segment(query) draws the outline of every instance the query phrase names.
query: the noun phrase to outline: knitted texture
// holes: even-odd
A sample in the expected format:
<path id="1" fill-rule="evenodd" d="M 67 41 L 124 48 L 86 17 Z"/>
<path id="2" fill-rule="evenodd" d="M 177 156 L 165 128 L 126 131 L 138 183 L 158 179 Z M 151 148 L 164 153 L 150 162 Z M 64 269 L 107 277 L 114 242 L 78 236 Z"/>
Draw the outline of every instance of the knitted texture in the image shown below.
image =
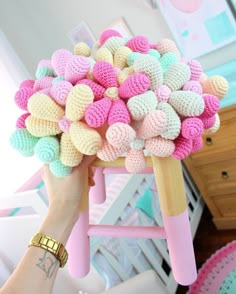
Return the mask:
<path id="1" fill-rule="evenodd" d="M 125 159 L 125 166 L 128 172 L 131 173 L 136 173 L 140 172 L 146 167 L 146 163 L 145 158 L 143 153 L 144 152 L 140 150 L 130 149 Z"/>
<path id="2" fill-rule="evenodd" d="M 191 118 L 187 118 L 182 121 L 181 130 L 181 134 L 184 138 L 189 139 L 194 139 L 201 136 L 203 134 L 204 126 L 202 120 L 198 118 L 190 117 Z"/>
<path id="3" fill-rule="evenodd" d="M 133 129 L 133 128 L 126 124 L 122 123 L 115 123 L 109 127 L 106 133 L 106 138 L 109 143 L 113 146 L 117 148 L 121 148 L 124 145 L 129 146 L 130 143 L 134 140 L 136 136 L 136 132 Z"/>
<path id="4" fill-rule="evenodd" d="M 215 122 L 213 126 L 209 128 L 204 130 L 204 134 L 209 135 L 215 133 L 220 127 L 220 119 L 218 114 L 215 114 Z"/>
<path id="5" fill-rule="evenodd" d="M 47 77 L 43 77 L 36 80 L 34 84 L 34 89 L 33 87 L 34 92 L 36 92 L 46 88 L 50 88 L 52 86 L 52 82 L 54 78 L 49 76 L 45 76 Z"/>
<path id="6" fill-rule="evenodd" d="M 129 67 L 125 68 L 121 71 L 118 74 L 118 78 L 117 76 L 119 84 L 122 85 L 127 78 L 131 75 L 134 74 L 134 71 L 132 67 Z"/>
<path id="7" fill-rule="evenodd" d="M 162 134 L 165 129 L 166 129 L 167 122 L 167 118 L 166 113 L 160 110 L 154 110 L 154 111 L 148 114 L 144 119 L 142 123 L 142 124 L 138 130 L 138 136 L 143 139 L 147 139 L 158 136 L 158 135 Z"/>
<path id="8" fill-rule="evenodd" d="M 216 119 L 216 115 L 211 116 L 213 117 L 200 117 L 200 118 L 202 121 L 204 128 L 204 129 L 208 129 L 214 126 Z"/>
<path id="9" fill-rule="evenodd" d="M 19 151 L 25 151 L 32 150 L 38 141 L 40 139 L 36 137 L 31 135 L 28 131 L 27 129 L 16 129 L 12 134 L 9 141 L 11 146 L 15 149 Z"/>
<path id="10" fill-rule="evenodd" d="M 81 42 L 77 43 L 74 47 L 74 53 L 75 55 L 79 55 L 87 57 L 89 57 L 91 53 L 91 50 L 87 43 L 83 42 Z"/>
<path id="11" fill-rule="evenodd" d="M 100 48 L 96 53 L 95 56 L 95 60 L 98 61 L 105 61 L 111 64 L 113 64 L 113 55 L 110 51 L 110 50 L 104 47 Z"/>
<path id="12" fill-rule="evenodd" d="M 108 39 L 112 37 L 122 37 L 120 33 L 115 30 L 111 29 L 109 29 L 104 31 L 100 34 L 99 41 L 102 46 L 107 40 Z"/>
<path id="13" fill-rule="evenodd" d="M 26 128 L 25 122 L 26 118 L 31 114 L 29 113 L 25 113 L 23 114 L 17 119 L 16 123 L 16 127 L 17 129 L 20 128 Z"/>
<path id="14" fill-rule="evenodd" d="M 145 145 L 146 149 L 147 149 L 154 155 L 160 157 L 166 157 L 171 156 L 175 149 L 175 145 L 173 141 L 171 140 L 165 139 L 159 136 L 156 137 L 152 138 L 151 138 L 148 140 L 146 140 Z"/>
<path id="15" fill-rule="evenodd" d="M 149 77 L 150 83 L 150 89 L 153 90 L 154 90 L 163 83 L 163 77 L 162 68 L 159 61 L 154 57 L 150 55 L 139 55 L 135 60 L 133 66 L 135 72 L 138 73 L 144 73 Z"/>
<path id="16" fill-rule="evenodd" d="M 104 96 L 105 88 L 97 83 L 91 80 L 87 79 L 83 79 L 79 81 L 78 80 L 77 84 L 83 84 L 89 86 L 93 92 L 94 96 L 94 99 L 95 101 L 102 98 Z"/>
<path id="17" fill-rule="evenodd" d="M 161 137 L 164 137 L 162 138 L 173 140 L 178 137 L 179 134 L 181 129 L 181 122 L 179 117 L 173 108 L 169 104 L 164 102 L 160 102 L 157 107 L 157 109 L 163 111 L 166 115 L 167 122 L 166 123 L 166 127 L 164 131 L 162 132 Z"/>
<path id="18" fill-rule="evenodd" d="M 71 122 L 65 115 L 63 118 L 58 121 L 58 125 L 62 132 L 64 133 L 68 133 L 70 128 Z"/>
<path id="19" fill-rule="evenodd" d="M 228 91 L 229 87 L 227 80 L 224 77 L 215 75 L 217 76 L 215 76 L 209 77 L 203 84 L 204 92 L 210 94 L 217 96 L 220 99 L 224 97 Z"/>
<path id="20" fill-rule="evenodd" d="M 45 66 L 46 67 L 52 68 L 52 63 L 50 59 L 43 59 L 38 62 L 37 69 L 38 69 Z"/>
<path id="21" fill-rule="evenodd" d="M 175 148 L 175 149 L 172 155 L 175 159 L 181 160 L 185 158 L 190 155 L 190 154 L 192 150 L 192 141 L 191 139 L 187 139 L 181 136 L 181 135 L 176 139 L 174 140 Z"/>
<path id="22" fill-rule="evenodd" d="M 24 80 L 20 83 L 19 88 L 19 89 L 27 87 L 25 88 L 31 88 L 32 90 L 34 86 L 34 82 L 36 81 L 29 79 L 25 79 L 27 80 Z"/>
<path id="23" fill-rule="evenodd" d="M 61 137 L 60 144 L 60 159 L 63 164 L 67 166 L 72 167 L 77 166 L 81 162 L 83 158 L 83 154 L 77 150 L 73 143 L 72 142 L 70 135 L 67 133 L 63 133 Z"/>
<path id="24" fill-rule="evenodd" d="M 201 150 L 203 146 L 203 141 L 202 136 L 199 136 L 192 140 L 192 148 L 191 152 L 193 153 L 197 152 Z"/>
<path id="25" fill-rule="evenodd" d="M 177 55 L 175 53 L 171 52 L 168 52 L 163 55 L 162 56 L 159 60 L 163 71 L 164 74 L 172 64 L 177 63 L 179 59 Z"/>
<path id="26" fill-rule="evenodd" d="M 85 78 L 88 73 L 90 68 L 90 64 L 89 60 L 85 57 L 83 56 L 72 56 L 68 61 L 65 68 L 65 73 L 64 75 L 66 80 L 73 84 L 74 84 L 81 79 Z"/>
<path id="27" fill-rule="evenodd" d="M 128 100 L 127 106 L 130 112 L 132 119 L 137 120 L 142 120 L 147 114 L 156 109 L 157 105 L 157 100 L 155 95 L 153 91 L 148 91 L 143 94 L 138 95 L 133 97 Z"/>
<path id="28" fill-rule="evenodd" d="M 112 54 L 114 54 L 118 48 L 125 45 L 126 41 L 122 38 L 118 36 L 112 36 L 112 37 L 108 39 L 104 42 L 103 47 L 108 49 Z"/>
<path id="29" fill-rule="evenodd" d="M 65 74 L 66 67 L 68 63 L 73 56 L 71 52 L 65 49 L 60 49 L 56 51 L 55 51 L 52 56 L 52 65 L 56 74 L 59 76 L 64 76 Z"/>
<path id="30" fill-rule="evenodd" d="M 41 137 L 47 136 L 51 136 L 56 135 L 61 133 L 61 130 L 57 122 L 50 121 L 37 118 L 30 115 L 25 121 L 26 126 L 28 131 L 34 136 Z"/>
<path id="31" fill-rule="evenodd" d="M 116 73 L 113 67 L 110 63 L 104 61 L 100 61 L 95 64 L 93 70 L 93 74 L 95 78 L 102 86 L 106 88 L 113 87 L 117 87 L 118 85 L 116 77 Z"/>
<path id="32" fill-rule="evenodd" d="M 55 176 L 60 177 L 65 177 L 69 175 L 71 173 L 72 169 L 73 168 L 64 165 L 60 160 L 61 159 L 59 159 L 55 161 L 51 163 L 50 163 L 49 167 L 51 171 Z"/>
<path id="33" fill-rule="evenodd" d="M 162 55 L 168 52 L 172 52 L 176 54 L 179 58 L 180 54 L 179 51 L 174 41 L 173 41 L 169 39 L 163 39 L 156 44 L 156 48 Z"/>
<path id="34" fill-rule="evenodd" d="M 187 63 L 190 69 L 191 74 L 190 76 L 190 80 L 198 81 L 199 80 L 201 76 L 203 71 L 202 68 L 202 67 L 199 61 L 195 60 L 192 60 L 188 62 Z"/>
<path id="35" fill-rule="evenodd" d="M 28 101 L 29 99 L 34 93 L 33 89 L 28 87 L 23 87 L 17 91 L 15 95 L 15 102 L 18 107 L 23 110 L 27 110 L 28 108 Z"/>
<path id="36" fill-rule="evenodd" d="M 126 46 L 120 46 L 116 51 L 114 55 L 114 66 L 115 66 L 122 69 L 126 67 L 127 65 L 127 59 L 130 53 L 132 53 L 132 50 Z"/>
<path id="37" fill-rule="evenodd" d="M 177 91 L 172 93 L 169 99 L 169 102 L 171 106 L 175 109 L 177 113 L 183 116 L 197 116 L 202 114 L 203 113 L 205 104 L 204 103 L 204 99 L 199 95 L 198 94 L 191 91 Z"/>
<path id="38" fill-rule="evenodd" d="M 210 117 L 217 113 L 219 111 L 220 107 L 220 102 L 218 98 L 217 100 L 217 97 L 213 95 L 203 94 L 203 96 L 202 96 L 204 100 L 205 107 L 203 113 L 202 112 L 201 117 Z"/>
<path id="39" fill-rule="evenodd" d="M 90 128 L 85 124 L 81 122 L 73 122 L 71 125 L 69 133 L 70 133 L 71 137 L 71 139 L 75 147 L 82 153 L 86 155 L 95 155 L 99 149 L 102 143 L 102 141 L 100 135 L 94 130 Z"/>
<path id="40" fill-rule="evenodd" d="M 115 160 L 126 152 L 128 151 L 129 147 L 124 145 L 119 148 L 114 147 L 106 141 L 104 139 L 102 146 L 98 151 L 97 154 L 98 158 L 99 158 L 104 161 L 113 161 Z"/>
<path id="41" fill-rule="evenodd" d="M 200 95 L 202 95 L 203 91 L 202 85 L 201 85 L 199 81 L 191 80 L 189 81 L 188 81 L 184 84 L 183 89 L 183 90 L 187 91 L 191 91 L 196 93 Z"/>
<path id="42" fill-rule="evenodd" d="M 132 38 L 126 43 L 127 48 L 128 47 L 134 52 L 144 53 L 144 54 L 148 52 L 150 47 L 149 46 L 149 42 L 147 38 L 143 36 L 136 36 Z"/>
<path id="43" fill-rule="evenodd" d="M 66 100 L 69 93 L 72 89 L 73 88 L 72 84 L 66 81 L 58 81 L 57 83 L 53 84 L 51 90 L 50 88 L 50 93 L 52 97 L 59 105 L 64 106 L 66 105 Z"/>
<path id="44" fill-rule="evenodd" d="M 47 67 L 48 66 L 45 66 L 38 68 L 35 75 L 36 75 L 37 80 L 38 79 L 42 77 L 48 76 L 52 76 L 52 78 L 55 74 L 53 68 Z"/>
<path id="45" fill-rule="evenodd" d="M 45 163 L 49 163 L 54 161 L 58 159 L 59 157 L 59 142 L 57 138 L 53 137 L 42 137 L 44 138 L 40 138 L 36 145 L 34 149 L 35 153 L 39 160 Z"/>
<path id="46" fill-rule="evenodd" d="M 162 85 L 157 88 L 156 87 L 155 94 L 157 96 L 158 102 L 168 102 L 169 98 L 171 94 L 171 91 L 169 87 L 165 85 Z"/>
<path id="47" fill-rule="evenodd" d="M 158 60 L 159 60 L 161 56 L 159 52 L 153 48 L 151 48 L 150 50 L 149 48 L 148 54 L 154 57 Z"/>
<path id="48" fill-rule="evenodd" d="M 113 101 L 112 106 L 109 113 L 108 120 L 108 125 L 111 125 L 117 122 L 121 122 L 129 124 L 130 122 L 130 115 L 128 111 L 125 103 L 121 100 L 115 100 L 117 101 Z"/>
<path id="49" fill-rule="evenodd" d="M 190 76 L 190 71 L 189 67 L 185 64 L 180 62 L 176 62 L 178 63 L 171 64 L 166 72 L 165 71 L 163 83 L 167 86 L 173 91 L 176 91 L 182 88 L 185 83 L 189 80 Z"/>

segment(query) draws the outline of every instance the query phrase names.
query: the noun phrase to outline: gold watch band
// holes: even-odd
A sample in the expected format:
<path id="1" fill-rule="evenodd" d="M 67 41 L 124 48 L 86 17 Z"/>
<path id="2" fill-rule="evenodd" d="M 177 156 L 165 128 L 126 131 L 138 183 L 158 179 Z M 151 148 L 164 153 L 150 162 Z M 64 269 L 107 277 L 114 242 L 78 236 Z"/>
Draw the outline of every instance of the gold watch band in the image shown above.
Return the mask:
<path id="1" fill-rule="evenodd" d="M 42 248 L 53 254 L 59 261 L 60 263 L 60 267 L 64 267 L 68 259 L 68 254 L 66 249 L 63 244 L 56 240 L 52 238 L 41 233 L 37 233 L 37 234 L 33 236 L 28 246 L 28 247 L 33 246 Z"/>

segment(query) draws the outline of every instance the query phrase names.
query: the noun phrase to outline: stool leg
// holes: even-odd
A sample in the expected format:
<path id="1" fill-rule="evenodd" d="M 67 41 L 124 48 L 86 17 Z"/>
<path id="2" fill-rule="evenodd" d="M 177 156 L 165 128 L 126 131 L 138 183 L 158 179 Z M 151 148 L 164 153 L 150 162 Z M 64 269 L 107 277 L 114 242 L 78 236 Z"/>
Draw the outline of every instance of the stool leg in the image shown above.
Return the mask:
<path id="1" fill-rule="evenodd" d="M 89 273 L 90 269 L 90 242 L 88 234 L 89 218 L 88 192 L 88 186 L 84 185 L 84 192 L 81 199 L 80 217 L 79 218 L 73 229 L 67 244 L 68 255 L 68 259 L 69 271 L 71 275 L 76 278 L 81 278 L 85 276 Z M 88 170 L 87 173 L 88 176 Z"/>
<path id="2" fill-rule="evenodd" d="M 94 176 L 95 186 L 91 187 L 90 189 L 89 196 L 92 202 L 96 204 L 100 204 L 104 202 L 106 199 L 106 194 L 105 177 L 103 172 L 104 170 L 104 168 L 100 167 L 96 167 Z"/>
<path id="3" fill-rule="evenodd" d="M 176 280 L 179 284 L 186 285 L 192 284 L 197 279 L 197 273 L 194 253 L 190 226 L 189 222 L 183 176 L 181 162 L 170 157 L 166 158 L 158 158 L 154 156 L 152 158 L 154 171 L 157 187 L 163 219 L 165 229 L 167 237 L 167 241 L 173 273 Z"/>

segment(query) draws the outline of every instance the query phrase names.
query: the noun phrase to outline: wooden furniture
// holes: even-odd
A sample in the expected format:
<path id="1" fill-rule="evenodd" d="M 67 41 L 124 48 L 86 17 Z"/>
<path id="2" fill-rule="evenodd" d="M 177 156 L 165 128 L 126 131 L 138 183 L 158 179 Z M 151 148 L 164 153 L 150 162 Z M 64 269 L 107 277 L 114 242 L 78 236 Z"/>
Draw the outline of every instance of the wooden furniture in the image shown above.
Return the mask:
<path id="1" fill-rule="evenodd" d="M 183 161 L 198 187 L 206 203 L 212 214 L 214 223 L 218 229 L 236 229 L 236 104 L 222 109 L 219 113 L 221 121 L 221 128 L 214 134 L 204 136 L 204 144 L 203 148 L 200 152 L 193 154 Z"/>

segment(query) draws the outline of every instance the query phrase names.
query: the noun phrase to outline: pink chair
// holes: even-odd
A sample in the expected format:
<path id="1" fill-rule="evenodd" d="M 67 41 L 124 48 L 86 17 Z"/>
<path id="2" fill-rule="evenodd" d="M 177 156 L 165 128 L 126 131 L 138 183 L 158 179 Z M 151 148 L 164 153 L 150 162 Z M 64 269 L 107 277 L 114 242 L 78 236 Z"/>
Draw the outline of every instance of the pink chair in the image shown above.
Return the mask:
<path id="1" fill-rule="evenodd" d="M 147 167 L 146 172 L 150 173 L 150 168 L 153 168 L 157 185 L 164 226 L 162 227 L 128 227 L 105 225 L 89 225 L 89 216 L 88 189 L 85 189 L 83 197 L 80 217 L 74 228 L 67 245 L 69 253 L 69 268 L 71 275 L 77 278 L 82 278 L 90 271 L 90 248 L 89 236 L 96 236 L 122 237 L 137 238 L 166 238 L 174 277 L 177 282 L 182 285 L 190 285 L 197 279 L 197 273 L 188 213 L 184 185 L 181 162 L 171 157 L 163 158 L 153 156 L 146 158 L 148 169 Z M 96 160 L 92 165 L 96 168 L 95 179 L 96 187 L 92 188 L 90 196 L 97 203 L 102 203 L 105 199 L 105 186 L 103 168 L 107 167 L 113 169 L 114 173 L 124 170 L 124 158 L 120 158 L 112 162 L 104 162 L 100 160 Z"/>

